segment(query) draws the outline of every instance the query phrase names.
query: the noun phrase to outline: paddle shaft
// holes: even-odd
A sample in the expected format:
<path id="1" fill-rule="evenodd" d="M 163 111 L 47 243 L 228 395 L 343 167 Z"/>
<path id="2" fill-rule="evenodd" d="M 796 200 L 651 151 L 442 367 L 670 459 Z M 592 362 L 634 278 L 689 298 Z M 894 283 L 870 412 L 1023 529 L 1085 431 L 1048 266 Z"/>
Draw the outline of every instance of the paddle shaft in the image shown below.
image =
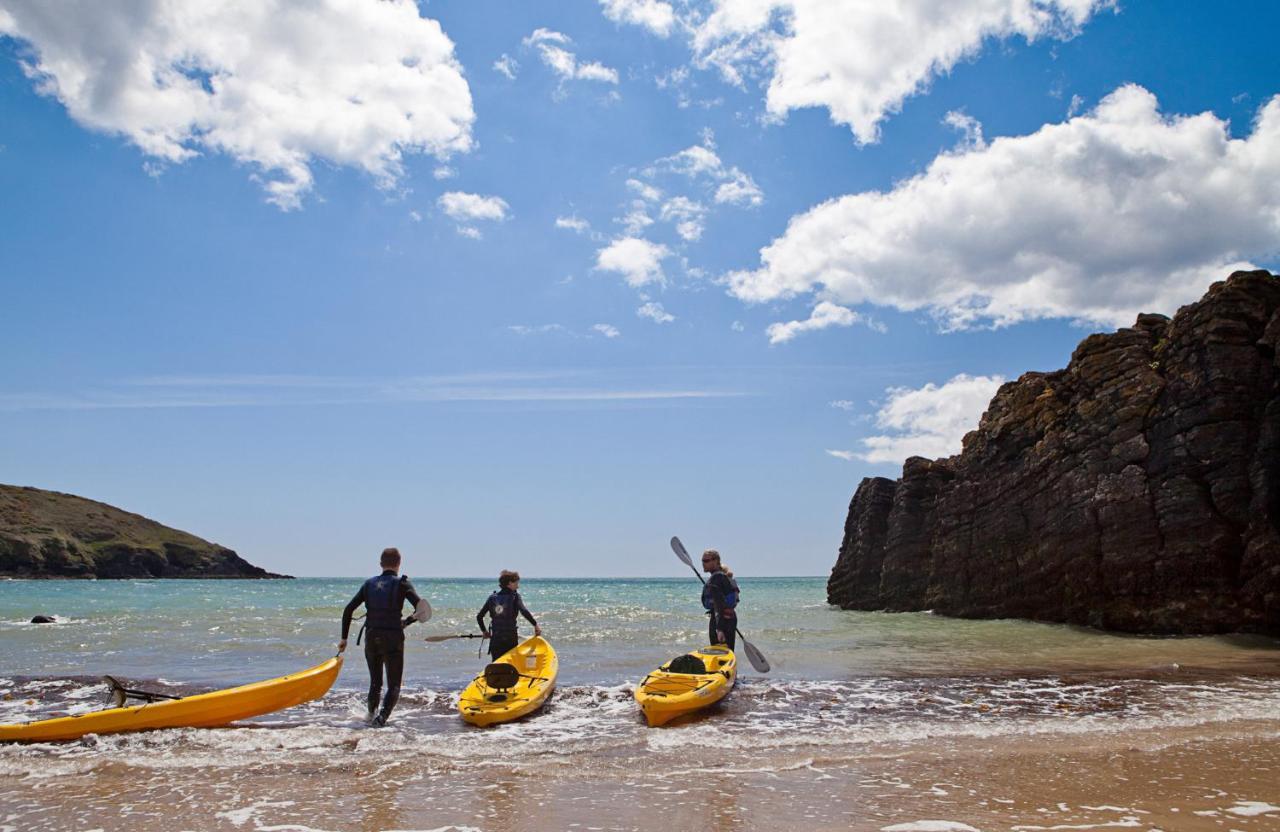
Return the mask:
<path id="1" fill-rule="evenodd" d="M 424 641 L 434 643 L 452 639 L 473 638 L 484 638 L 483 634 L 458 634 L 456 635 L 438 635 L 425 637 Z"/>

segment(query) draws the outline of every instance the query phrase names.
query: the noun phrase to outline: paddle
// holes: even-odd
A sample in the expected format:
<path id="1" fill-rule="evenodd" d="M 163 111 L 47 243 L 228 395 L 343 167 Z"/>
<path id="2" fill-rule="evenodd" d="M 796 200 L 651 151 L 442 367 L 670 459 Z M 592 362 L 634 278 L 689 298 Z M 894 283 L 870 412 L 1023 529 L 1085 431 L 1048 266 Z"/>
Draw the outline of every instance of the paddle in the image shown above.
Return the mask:
<path id="1" fill-rule="evenodd" d="M 752 666 L 757 672 L 766 673 L 770 671 L 770 664 L 761 652 L 745 638 L 735 624 L 735 630 L 741 640 L 749 661 Z M 698 570 L 684 546 L 677 536 L 671 539 L 671 547 L 680 560 L 690 567 L 701 582 L 706 586 L 706 581 Z"/>
<path id="2" fill-rule="evenodd" d="M 483 634 L 472 634 L 442 635 L 438 635 L 425 637 L 423 641 L 435 643 L 453 639 L 468 638 L 466 639 L 477 638 L 484 638 Z"/>
<path id="3" fill-rule="evenodd" d="M 130 698 L 141 699 L 149 703 L 164 700 L 176 700 L 183 697 L 126 688 L 114 677 L 106 674 L 102 679 L 109 687 L 115 703 L 116 707 L 121 708 L 125 706 L 126 701 Z"/>

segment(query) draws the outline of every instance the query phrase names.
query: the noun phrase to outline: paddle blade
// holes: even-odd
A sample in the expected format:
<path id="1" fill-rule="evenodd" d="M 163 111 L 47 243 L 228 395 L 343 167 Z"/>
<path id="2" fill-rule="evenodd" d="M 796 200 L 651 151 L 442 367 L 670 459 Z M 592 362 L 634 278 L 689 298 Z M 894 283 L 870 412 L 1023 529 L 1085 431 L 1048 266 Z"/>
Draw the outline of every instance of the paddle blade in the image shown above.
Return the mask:
<path id="1" fill-rule="evenodd" d="M 687 565 L 696 569 L 689 554 L 680 540 L 677 536 L 673 536 L 670 542 L 671 548 L 680 559 Z"/>
<path id="2" fill-rule="evenodd" d="M 768 673 L 771 668 L 770 664 L 761 652 L 752 644 L 744 639 L 742 641 L 744 650 L 751 665 L 757 672 L 764 673 Z"/>
<path id="3" fill-rule="evenodd" d="M 425 599 L 420 599 L 415 606 L 415 610 L 411 617 L 415 622 L 426 622 L 432 617 L 432 610 L 429 602 Z"/>
<path id="4" fill-rule="evenodd" d="M 120 708 L 124 707 L 127 700 L 127 696 L 123 686 L 115 677 L 108 675 L 102 676 L 102 681 L 108 685 L 115 707 Z"/>

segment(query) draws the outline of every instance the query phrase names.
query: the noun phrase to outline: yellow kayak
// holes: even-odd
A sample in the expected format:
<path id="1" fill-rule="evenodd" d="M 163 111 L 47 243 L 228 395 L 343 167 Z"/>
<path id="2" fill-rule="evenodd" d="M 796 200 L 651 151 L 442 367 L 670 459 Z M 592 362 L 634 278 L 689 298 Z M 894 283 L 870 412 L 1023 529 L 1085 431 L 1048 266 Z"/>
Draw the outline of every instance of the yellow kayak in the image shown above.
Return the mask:
<path id="1" fill-rule="evenodd" d="M 554 688 L 558 672 L 558 658 L 554 649 L 545 639 L 535 636 L 523 642 L 497 659 L 475 678 L 461 694 L 458 705 L 462 718 L 469 723 L 483 727 L 517 719 L 535 711 L 543 705 Z"/>
<path id="2" fill-rule="evenodd" d="M 676 718 L 706 707 L 723 699 L 734 686 L 736 678 L 736 657 L 730 649 L 722 644 L 703 648 L 673 660 L 647 675 L 635 691 L 635 697 L 650 726 L 661 726 Z M 703 672 L 698 672 L 697 662 L 701 662 Z M 698 661 L 690 663 L 689 656 Z"/>
<path id="3" fill-rule="evenodd" d="M 342 657 L 334 657 L 310 669 L 273 679 L 208 693 L 21 724 L 0 724 L 0 741 L 44 742 L 76 739 L 87 734 L 103 734 L 176 727 L 213 727 L 291 707 L 323 696 L 333 684 L 342 666 Z"/>

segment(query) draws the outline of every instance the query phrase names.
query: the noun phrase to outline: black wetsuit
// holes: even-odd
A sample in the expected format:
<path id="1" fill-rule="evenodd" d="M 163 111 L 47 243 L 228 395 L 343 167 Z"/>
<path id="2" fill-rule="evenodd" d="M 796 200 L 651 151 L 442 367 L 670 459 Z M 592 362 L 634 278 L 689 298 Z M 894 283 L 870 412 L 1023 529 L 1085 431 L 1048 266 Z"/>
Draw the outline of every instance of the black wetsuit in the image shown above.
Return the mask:
<path id="1" fill-rule="evenodd" d="M 353 613 L 363 603 L 367 610 L 365 629 L 365 655 L 370 675 L 370 684 L 367 703 L 370 714 L 377 712 L 381 722 L 385 723 L 398 699 L 402 679 L 404 651 L 404 627 L 407 620 L 402 620 L 403 603 L 407 600 L 416 607 L 420 599 L 407 577 L 399 577 L 394 570 L 388 569 L 378 576 L 368 579 L 344 609 L 342 620 L 342 639 L 347 640 Z M 384 672 L 386 679 L 386 695 L 381 697 Z M 381 710 L 377 709 L 381 698 Z"/>
<path id="2" fill-rule="evenodd" d="M 738 591 L 736 582 L 722 571 L 717 571 L 712 573 L 703 589 L 702 602 L 709 614 L 709 631 L 708 640 L 711 645 L 722 643 L 717 636 L 717 630 L 724 635 L 723 641 L 731 650 L 735 649 L 737 621 L 735 608 Z M 734 600 L 733 606 L 729 601 L 730 594 Z"/>
<path id="3" fill-rule="evenodd" d="M 491 595 L 477 615 L 477 622 L 481 630 L 485 630 L 484 615 L 490 615 L 492 633 L 489 651 L 492 657 L 496 659 L 520 643 L 517 628 L 517 613 L 523 615 L 532 625 L 537 626 L 537 622 L 524 605 L 519 593 L 509 588 L 504 588 Z"/>

